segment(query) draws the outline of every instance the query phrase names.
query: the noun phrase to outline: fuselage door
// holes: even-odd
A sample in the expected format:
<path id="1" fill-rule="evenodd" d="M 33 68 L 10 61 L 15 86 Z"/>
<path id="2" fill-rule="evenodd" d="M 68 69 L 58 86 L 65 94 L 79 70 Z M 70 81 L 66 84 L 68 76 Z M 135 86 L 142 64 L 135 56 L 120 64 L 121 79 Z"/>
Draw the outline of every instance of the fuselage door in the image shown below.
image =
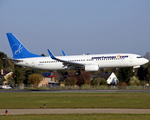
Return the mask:
<path id="1" fill-rule="evenodd" d="M 132 56 L 129 56 L 129 61 L 132 62 L 133 60 Z"/>
<path id="2" fill-rule="evenodd" d="M 31 62 L 33 68 L 34 66 L 35 68 L 35 60 L 32 60 L 32 64 Z"/>

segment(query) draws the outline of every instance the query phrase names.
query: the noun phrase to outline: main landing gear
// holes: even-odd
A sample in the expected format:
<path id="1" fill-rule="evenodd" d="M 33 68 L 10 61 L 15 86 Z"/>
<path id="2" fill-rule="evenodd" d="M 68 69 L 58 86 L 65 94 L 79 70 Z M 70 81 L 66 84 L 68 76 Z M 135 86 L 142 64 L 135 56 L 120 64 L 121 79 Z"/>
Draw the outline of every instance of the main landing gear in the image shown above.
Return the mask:
<path id="1" fill-rule="evenodd" d="M 81 74 L 80 69 L 77 69 L 77 71 L 75 73 L 76 76 L 79 76 Z"/>

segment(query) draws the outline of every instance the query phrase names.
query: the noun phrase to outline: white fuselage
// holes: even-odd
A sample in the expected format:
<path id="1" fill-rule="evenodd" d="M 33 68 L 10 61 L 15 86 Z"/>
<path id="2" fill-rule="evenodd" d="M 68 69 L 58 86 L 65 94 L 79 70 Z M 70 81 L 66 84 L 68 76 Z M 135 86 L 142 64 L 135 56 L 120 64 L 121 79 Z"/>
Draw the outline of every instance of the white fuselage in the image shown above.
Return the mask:
<path id="1" fill-rule="evenodd" d="M 108 68 L 125 67 L 137 67 L 144 64 L 148 62 L 148 60 L 144 58 L 143 59 L 140 55 L 132 54 L 125 54 L 120 53 L 118 54 L 99 54 L 87 55 L 83 55 L 65 56 L 58 56 L 56 57 L 62 60 L 68 61 L 76 63 L 81 63 L 87 65 L 98 65 L 99 68 Z M 20 65 L 25 67 L 29 67 L 39 69 L 50 70 L 54 70 L 71 69 L 75 69 L 73 68 L 69 68 L 68 66 L 64 66 L 63 62 L 58 61 L 53 59 L 50 57 L 35 57 L 31 58 L 27 58 L 21 59 L 18 59 L 23 61 L 21 62 L 13 62 L 17 65 Z"/>

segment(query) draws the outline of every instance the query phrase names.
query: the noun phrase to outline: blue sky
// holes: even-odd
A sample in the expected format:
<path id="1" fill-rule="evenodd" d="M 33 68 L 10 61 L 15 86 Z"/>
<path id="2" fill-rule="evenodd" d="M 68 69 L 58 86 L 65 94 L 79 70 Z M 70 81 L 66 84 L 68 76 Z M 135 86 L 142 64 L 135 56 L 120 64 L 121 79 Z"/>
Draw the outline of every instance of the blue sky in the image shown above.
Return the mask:
<path id="1" fill-rule="evenodd" d="M 29 51 L 38 54 L 43 54 L 48 55 L 47 49 L 49 49 L 56 55 L 62 55 L 61 50 L 64 50 L 68 55 L 88 53 L 92 54 L 111 53 L 132 53 L 139 54 L 143 56 L 146 52 L 150 52 L 150 0 L 0 0 L 0 51 L 4 52 L 10 57 L 12 57 L 12 53 L 10 49 L 6 35 L 6 33 L 11 32 L 24 44 Z"/>

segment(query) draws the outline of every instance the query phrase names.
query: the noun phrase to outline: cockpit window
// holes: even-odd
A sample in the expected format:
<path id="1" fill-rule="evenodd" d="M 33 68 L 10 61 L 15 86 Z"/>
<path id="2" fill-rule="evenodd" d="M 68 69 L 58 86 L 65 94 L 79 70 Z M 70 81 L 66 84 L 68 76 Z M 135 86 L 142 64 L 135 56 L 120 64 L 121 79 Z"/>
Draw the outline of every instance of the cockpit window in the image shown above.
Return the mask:
<path id="1" fill-rule="evenodd" d="M 140 56 L 136 57 L 139 58 L 143 58 Z"/>

